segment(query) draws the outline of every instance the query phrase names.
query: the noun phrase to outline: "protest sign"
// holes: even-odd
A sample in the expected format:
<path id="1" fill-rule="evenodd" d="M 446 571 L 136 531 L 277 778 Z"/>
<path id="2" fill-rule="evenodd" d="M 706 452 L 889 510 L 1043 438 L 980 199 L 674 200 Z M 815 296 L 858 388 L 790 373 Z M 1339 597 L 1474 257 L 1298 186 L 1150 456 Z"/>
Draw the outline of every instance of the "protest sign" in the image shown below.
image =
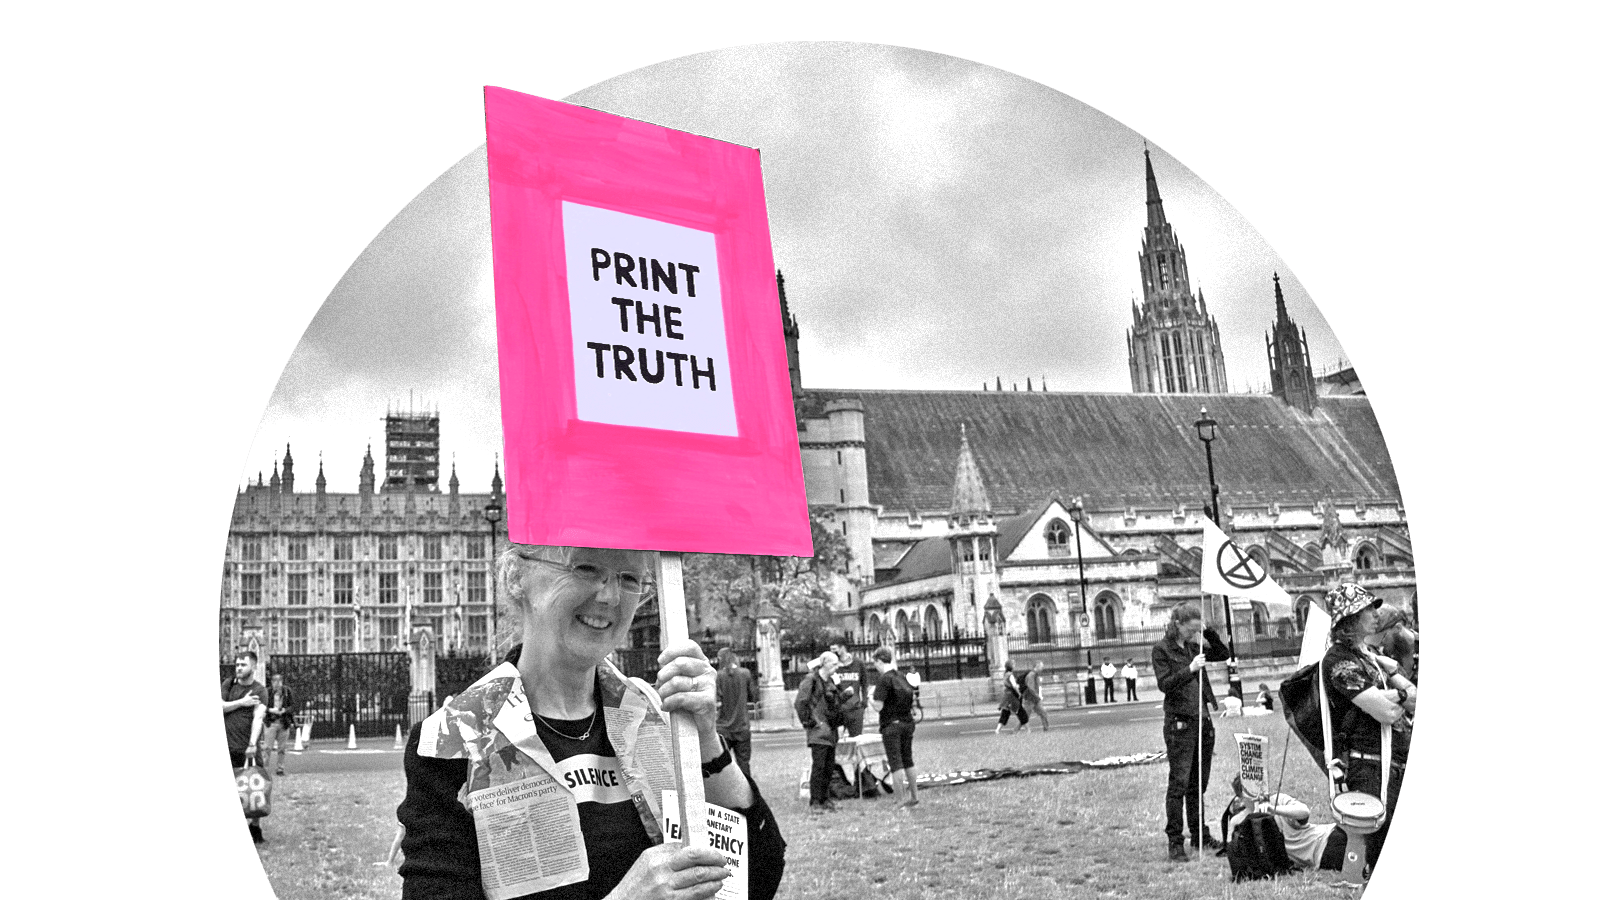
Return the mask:
<path id="1" fill-rule="evenodd" d="M 1239 776 L 1244 790 L 1249 796 L 1258 798 L 1266 796 L 1268 791 L 1266 768 L 1267 749 L 1269 741 L 1267 736 L 1236 732 L 1235 737 L 1237 743 L 1240 760 L 1239 765 Z"/>
<path id="2" fill-rule="evenodd" d="M 709 846 L 723 854 L 731 873 L 714 896 L 718 900 L 744 900 L 748 895 L 748 836 L 746 818 L 740 813 L 712 804 L 706 804 L 706 822 L 710 840 Z M 677 816 L 678 802 L 674 791 L 663 791 L 664 831 L 668 841 L 682 841 Z"/>
<path id="3" fill-rule="evenodd" d="M 491 215 L 509 538 L 524 543 L 696 552 L 810 556 L 812 545 L 759 161 L 753 149 L 490 86 L 485 91 Z"/>

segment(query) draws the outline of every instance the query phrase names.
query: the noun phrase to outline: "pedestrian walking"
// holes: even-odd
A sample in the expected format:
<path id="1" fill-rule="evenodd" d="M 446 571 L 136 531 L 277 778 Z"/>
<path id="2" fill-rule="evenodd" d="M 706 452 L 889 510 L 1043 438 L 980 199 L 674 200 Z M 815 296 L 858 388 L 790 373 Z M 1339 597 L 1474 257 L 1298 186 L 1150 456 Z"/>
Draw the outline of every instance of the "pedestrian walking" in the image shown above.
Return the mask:
<path id="1" fill-rule="evenodd" d="M 1133 659 L 1128 657 L 1121 671 L 1125 686 L 1125 697 L 1128 702 L 1138 701 L 1137 690 L 1137 683 L 1138 673 Z"/>
<path id="2" fill-rule="evenodd" d="M 1004 665 L 1003 694 L 999 709 L 1000 715 L 994 733 L 999 734 L 1008 721 L 1011 715 L 1015 714 L 1018 722 L 1016 732 L 1028 729 L 1029 713 L 1022 703 L 1023 689 L 1014 671 L 1013 662 L 1008 659 Z"/>
<path id="3" fill-rule="evenodd" d="M 235 770 L 256 762 L 263 723 L 267 708 L 266 688 L 256 680 L 255 671 L 258 659 L 254 651 L 244 650 L 235 656 L 235 676 L 222 682 L 221 695 L 225 731 L 231 765 Z M 258 818 L 247 818 L 250 836 L 255 844 L 265 843 Z"/>
<path id="4" fill-rule="evenodd" d="M 1101 677 L 1103 681 L 1105 702 L 1110 703 L 1115 702 L 1115 693 L 1114 686 L 1118 670 L 1115 664 L 1108 658 L 1103 661 L 1100 671 Z"/>
<path id="5" fill-rule="evenodd" d="M 1022 679 L 1022 700 L 1024 707 L 1028 711 L 1041 722 L 1042 730 L 1047 732 L 1049 728 L 1048 718 L 1042 698 L 1042 681 L 1044 669 L 1044 664 L 1042 660 L 1036 660 L 1034 664 Z"/>

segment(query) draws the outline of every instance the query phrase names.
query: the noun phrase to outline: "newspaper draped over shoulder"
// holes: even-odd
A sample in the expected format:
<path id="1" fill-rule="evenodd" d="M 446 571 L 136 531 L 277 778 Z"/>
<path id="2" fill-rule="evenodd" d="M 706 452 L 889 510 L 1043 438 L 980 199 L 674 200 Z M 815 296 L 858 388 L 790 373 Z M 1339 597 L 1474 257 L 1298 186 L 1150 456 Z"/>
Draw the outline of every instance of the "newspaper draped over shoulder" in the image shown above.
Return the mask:
<path id="1" fill-rule="evenodd" d="M 562 776 L 563 766 L 556 763 L 537 735 L 519 674 L 514 665 L 505 661 L 424 720 L 419 738 L 419 754 L 424 757 L 469 760 L 469 772 L 459 798 L 475 821 L 484 893 L 489 900 L 505 900 L 588 880 L 587 846 L 579 827 L 578 798 Z M 622 783 L 652 841 L 662 842 L 665 831 L 661 792 L 675 788 L 672 746 L 666 717 L 653 690 L 641 680 L 627 678 L 607 660 L 598 668 L 606 729 L 620 768 Z"/>

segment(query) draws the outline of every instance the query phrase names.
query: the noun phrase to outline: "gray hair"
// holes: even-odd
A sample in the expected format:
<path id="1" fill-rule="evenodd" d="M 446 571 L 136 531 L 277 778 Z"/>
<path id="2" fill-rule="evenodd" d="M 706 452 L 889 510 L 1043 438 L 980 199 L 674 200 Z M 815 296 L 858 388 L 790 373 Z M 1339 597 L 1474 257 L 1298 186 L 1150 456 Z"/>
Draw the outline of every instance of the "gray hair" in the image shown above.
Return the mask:
<path id="1" fill-rule="evenodd" d="M 535 590 L 552 591 L 574 576 L 570 574 L 532 564 L 536 559 L 568 566 L 578 548 L 569 546 L 522 544 L 508 541 L 508 545 L 495 561 L 496 603 L 499 609 L 497 633 L 493 636 L 492 655 L 498 662 L 522 637 L 522 618 L 531 610 L 530 597 Z M 653 560 L 656 554 L 652 551 L 635 551 L 647 554 Z"/>

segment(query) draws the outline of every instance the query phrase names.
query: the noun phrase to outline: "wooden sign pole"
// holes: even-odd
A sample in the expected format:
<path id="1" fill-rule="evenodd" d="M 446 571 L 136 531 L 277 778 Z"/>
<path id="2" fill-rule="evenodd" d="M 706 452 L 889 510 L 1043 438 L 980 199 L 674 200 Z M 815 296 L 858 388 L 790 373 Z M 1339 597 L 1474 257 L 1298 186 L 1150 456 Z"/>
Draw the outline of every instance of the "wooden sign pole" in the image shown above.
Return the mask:
<path id="1" fill-rule="evenodd" d="M 685 712 L 670 713 L 675 758 L 677 762 L 676 774 L 678 802 L 677 816 L 680 823 L 682 842 L 689 846 L 710 847 L 698 731 L 693 715 Z M 689 641 L 689 636 L 683 582 L 681 552 L 664 552 L 659 553 L 660 563 L 658 578 L 658 607 L 664 647 Z"/>

